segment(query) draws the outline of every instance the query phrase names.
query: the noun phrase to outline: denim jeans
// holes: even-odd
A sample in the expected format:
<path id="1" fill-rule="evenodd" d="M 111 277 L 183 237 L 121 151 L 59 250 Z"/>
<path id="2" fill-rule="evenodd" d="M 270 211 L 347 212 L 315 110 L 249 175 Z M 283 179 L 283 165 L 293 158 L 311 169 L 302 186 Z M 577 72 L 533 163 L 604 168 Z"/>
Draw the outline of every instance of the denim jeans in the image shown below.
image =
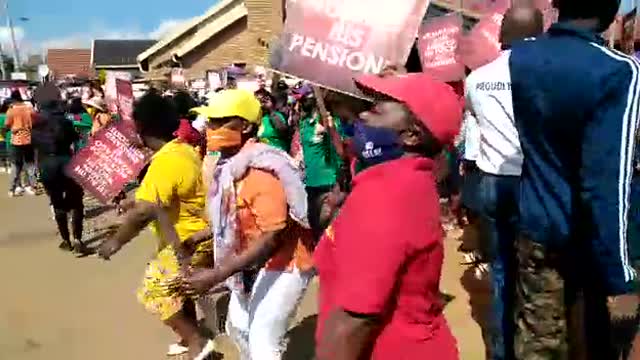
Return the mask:
<path id="1" fill-rule="evenodd" d="M 489 325 L 492 359 L 497 360 L 505 359 L 509 360 L 514 359 L 514 339 L 515 325 L 513 317 L 514 309 L 516 270 L 516 263 L 515 244 L 517 236 L 519 177 L 513 176 L 497 176 L 482 172 L 479 187 L 479 196 L 481 204 L 481 219 L 488 245 L 487 253 L 490 262 L 492 293 L 492 310 Z"/>

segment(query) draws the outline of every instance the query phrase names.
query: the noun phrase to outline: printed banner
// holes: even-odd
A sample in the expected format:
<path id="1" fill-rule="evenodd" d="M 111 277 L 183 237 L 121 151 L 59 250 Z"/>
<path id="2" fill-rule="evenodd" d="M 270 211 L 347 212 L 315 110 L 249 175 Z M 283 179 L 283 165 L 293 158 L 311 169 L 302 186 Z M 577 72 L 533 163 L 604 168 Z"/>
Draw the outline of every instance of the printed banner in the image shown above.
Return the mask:
<path id="1" fill-rule="evenodd" d="M 121 71 L 106 71 L 105 88 L 105 100 L 108 109 L 110 113 L 118 113 L 117 97 L 117 93 L 116 80 L 119 79 L 128 81 L 132 81 L 132 76 L 130 73 Z"/>
<path id="2" fill-rule="evenodd" d="M 118 112 L 120 119 L 124 121 L 133 122 L 133 105 L 134 99 L 132 82 L 120 79 L 116 79 L 117 101 L 117 106 Z"/>
<path id="3" fill-rule="evenodd" d="M 364 73 L 380 73 L 387 64 L 405 64 L 417 34 L 418 28 L 427 10 L 430 0 L 402 0 L 398 1 L 378 0 L 327 0 L 321 1 L 289 0 L 287 4 L 287 18 L 282 35 L 272 52 L 270 62 L 273 69 L 331 88 L 349 93 L 358 94 L 352 78 Z"/>
<path id="4" fill-rule="evenodd" d="M 135 146 L 138 137 L 131 122 L 120 121 L 115 124 L 102 129 L 91 138 L 88 145 L 78 152 L 67 166 L 66 171 L 67 175 L 72 178 L 88 192 L 100 201 L 106 204 L 114 198 L 130 181 L 134 180 L 150 158 L 151 152 L 147 149 L 141 149 Z"/>
<path id="5" fill-rule="evenodd" d="M 495 13 L 484 17 L 474 27 L 467 36 L 462 37 L 458 49 L 458 56 L 461 62 L 473 70 L 484 65 L 489 63 L 497 58 L 501 50 L 501 45 L 499 40 L 499 36 L 503 15 L 499 13 Z"/>
<path id="6" fill-rule="evenodd" d="M 462 34 L 463 21 L 462 17 L 457 14 L 451 14 L 431 19 L 421 27 L 418 40 L 418 45 L 423 71 L 430 73 L 435 77 L 446 82 L 456 81 L 464 78 L 465 72 L 465 66 L 457 60 L 456 52 L 460 38 Z"/>

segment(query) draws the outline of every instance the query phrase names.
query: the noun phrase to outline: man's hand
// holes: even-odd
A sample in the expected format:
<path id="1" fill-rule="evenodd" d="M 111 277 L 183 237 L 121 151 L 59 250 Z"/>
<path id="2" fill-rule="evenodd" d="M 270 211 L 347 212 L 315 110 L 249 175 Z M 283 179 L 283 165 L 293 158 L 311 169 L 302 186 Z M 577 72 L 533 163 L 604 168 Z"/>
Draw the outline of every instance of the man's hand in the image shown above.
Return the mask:
<path id="1" fill-rule="evenodd" d="M 226 279 L 221 278 L 219 272 L 214 269 L 195 269 L 190 272 L 184 275 L 183 282 L 185 289 L 188 293 L 199 294 L 203 294 L 207 292 L 215 286 Z"/>
<path id="2" fill-rule="evenodd" d="M 111 256 L 112 256 L 120 250 L 122 246 L 117 240 L 113 239 L 109 239 L 101 243 L 98 250 L 98 255 L 104 259 L 105 260 L 110 260 Z"/>

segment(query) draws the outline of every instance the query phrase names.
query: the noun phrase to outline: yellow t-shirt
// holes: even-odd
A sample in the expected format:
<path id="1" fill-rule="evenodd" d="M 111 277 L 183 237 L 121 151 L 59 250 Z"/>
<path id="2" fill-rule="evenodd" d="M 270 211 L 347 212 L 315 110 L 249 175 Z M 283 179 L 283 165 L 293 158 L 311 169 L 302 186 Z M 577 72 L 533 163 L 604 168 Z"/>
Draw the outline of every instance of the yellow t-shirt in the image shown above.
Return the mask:
<path id="1" fill-rule="evenodd" d="M 204 212 L 205 200 L 205 195 L 201 173 L 202 165 L 199 155 L 191 145 L 174 140 L 166 144 L 153 156 L 148 170 L 136 194 L 136 201 L 144 201 L 156 203 L 158 197 L 165 207 L 170 208 L 170 216 L 180 240 L 183 241 L 195 233 L 204 229 L 207 225 Z M 151 225 L 153 230 L 160 239 L 159 249 L 163 248 L 168 244 L 158 230 L 155 220 Z"/>

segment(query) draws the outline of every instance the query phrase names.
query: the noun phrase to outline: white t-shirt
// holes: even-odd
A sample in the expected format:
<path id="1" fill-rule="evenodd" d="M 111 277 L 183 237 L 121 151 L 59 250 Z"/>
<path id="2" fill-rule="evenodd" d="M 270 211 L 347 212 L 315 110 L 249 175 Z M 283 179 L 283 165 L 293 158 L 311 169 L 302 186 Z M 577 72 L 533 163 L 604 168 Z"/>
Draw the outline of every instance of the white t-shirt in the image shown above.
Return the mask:
<path id="1" fill-rule="evenodd" d="M 480 149 L 480 134 L 478 126 L 477 120 L 473 114 L 470 110 L 466 110 L 464 114 L 464 118 L 461 131 L 461 136 L 464 143 L 464 150 L 463 159 L 471 161 L 476 161 L 479 155 Z"/>
<path id="2" fill-rule="evenodd" d="M 473 71 L 466 80 L 465 91 L 467 106 L 475 116 L 478 122 L 480 137 L 479 154 L 476 160 L 476 164 L 480 170 L 490 174 L 520 176 L 521 172 L 523 157 L 518 134 L 515 125 L 514 121 L 509 64 L 510 51 L 503 51 L 497 59 L 492 62 Z"/>

